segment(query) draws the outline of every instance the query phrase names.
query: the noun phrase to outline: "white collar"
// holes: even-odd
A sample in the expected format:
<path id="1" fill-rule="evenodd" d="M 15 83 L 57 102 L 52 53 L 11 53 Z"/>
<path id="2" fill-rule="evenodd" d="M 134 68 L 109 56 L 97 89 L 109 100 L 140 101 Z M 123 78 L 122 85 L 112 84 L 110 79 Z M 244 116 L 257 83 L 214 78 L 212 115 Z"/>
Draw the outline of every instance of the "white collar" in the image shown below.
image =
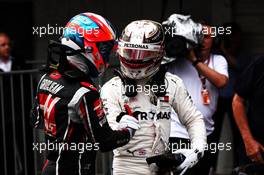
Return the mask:
<path id="1" fill-rule="evenodd" d="M 3 62 L 0 58 L 0 69 L 5 72 L 10 72 L 11 70 L 12 62 L 12 58 L 10 57 L 7 62 Z"/>

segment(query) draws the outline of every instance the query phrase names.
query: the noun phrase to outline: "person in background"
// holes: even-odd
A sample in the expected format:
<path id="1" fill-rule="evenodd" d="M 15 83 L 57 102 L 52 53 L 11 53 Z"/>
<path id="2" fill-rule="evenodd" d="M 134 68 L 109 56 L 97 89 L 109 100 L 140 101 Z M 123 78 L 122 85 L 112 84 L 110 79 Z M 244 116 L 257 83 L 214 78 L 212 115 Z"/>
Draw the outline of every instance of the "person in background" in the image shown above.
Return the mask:
<path id="1" fill-rule="evenodd" d="M 176 60 L 168 65 L 168 71 L 180 77 L 185 85 L 198 110 L 203 114 L 207 133 L 207 142 L 209 146 L 212 143 L 216 143 L 217 141 L 214 135 L 214 121 L 212 117 L 216 110 L 217 106 L 217 101 L 219 94 L 218 90 L 222 88 L 227 84 L 228 80 L 227 63 L 224 57 L 216 54 L 212 54 L 212 49 L 213 39 L 211 35 L 211 27 L 208 25 L 202 25 L 202 29 L 207 32 L 203 32 L 204 36 L 201 42 L 201 47 L 196 50 L 185 48 L 185 54 L 180 54 L 176 55 Z M 193 33 L 192 27 L 197 25 L 189 18 L 185 16 L 176 14 L 171 16 L 166 23 L 172 24 L 173 27 L 182 29 L 177 31 L 185 31 L 186 35 L 178 33 L 187 40 L 198 41 L 196 33 Z M 171 135 L 170 142 L 173 144 L 181 145 L 181 143 L 189 143 L 189 136 L 186 130 L 180 122 L 176 114 L 172 112 Z M 211 150 L 207 150 L 203 159 L 186 174 L 198 174 L 208 175 L 210 168 L 214 166 L 215 154 L 211 153 Z M 199 24 L 197 28 L 201 27 Z"/>
<path id="2" fill-rule="evenodd" d="M 19 70 L 25 68 L 22 66 L 24 66 L 22 62 L 18 60 L 14 59 L 15 58 L 11 56 L 11 42 L 10 38 L 6 33 L 0 32 L 0 72 L 9 72 L 13 70 Z"/>
<path id="3" fill-rule="evenodd" d="M 5 144 L 7 156 L 5 161 L 4 159 L 4 155 L 1 159 L 1 166 L 4 166 L 4 160 L 7 166 L 7 170 L 8 174 L 14 174 L 14 171 L 18 172 L 18 174 L 21 174 L 24 168 L 23 165 L 23 157 L 26 155 L 23 155 L 24 141 L 22 135 L 22 117 L 21 112 L 23 107 L 25 111 L 29 110 L 30 99 L 30 95 L 27 91 L 29 88 L 29 82 L 27 85 L 28 79 L 23 76 L 24 87 L 24 91 L 25 92 L 21 93 L 20 75 L 16 74 L 17 75 L 11 74 L 12 71 L 25 69 L 26 67 L 23 61 L 19 59 L 15 59 L 11 54 L 12 48 L 12 42 L 8 34 L 0 31 L 0 72 L 6 73 L 4 75 L 0 75 L 1 85 L 2 83 L 3 101 L 0 101 L 0 128 L 1 136 L 0 143 L 1 147 L 0 150 L 0 154 L 3 155 L 3 145 Z M 26 141 L 27 145 L 32 145 L 32 139 L 30 139 L 32 134 L 32 128 L 25 126 L 26 132 L 28 136 Z M 14 102 L 16 100 L 14 98 L 20 99 L 23 93 L 24 97 L 24 107 L 20 100 Z M 3 141 L 3 133 L 5 132 L 6 142 Z M 1 167 L 0 174 L 5 174 L 1 171 L 4 171 L 4 167 Z M 2 125 L 5 125 L 5 131 L 3 131 Z M 11 139 L 14 137 L 14 132 L 16 135 L 16 139 Z M 12 99 L 11 92 L 13 92 L 13 99 Z M 13 102 L 17 105 L 12 105 L 12 100 Z M 18 88 L 15 92 L 14 87 Z M 30 151 L 31 147 L 26 150 Z M 14 113 L 14 121 L 12 116 Z M 30 157 L 27 161 L 31 161 Z M 13 166 L 16 162 L 17 166 Z M 13 83 L 13 86 L 10 84 Z"/>
<path id="4" fill-rule="evenodd" d="M 264 129 L 263 125 L 264 123 L 264 116 L 263 118 L 264 110 L 263 100 L 264 98 L 264 61 L 264 57 L 260 56 L 253 61 L 245 70 L 239 77 L 235 86 L 235 93 L 232 104 L 233 111 L 235 120 L 241 134 L 243 141 L 239 144 L 238 148 L 239 152 L 239 166 L 244 165 L 252 163 L 257 164 L 262 164 L 262 172 L 257 172 L 259 175 L 264 173 L 264 135 L 263 137 Z"/>

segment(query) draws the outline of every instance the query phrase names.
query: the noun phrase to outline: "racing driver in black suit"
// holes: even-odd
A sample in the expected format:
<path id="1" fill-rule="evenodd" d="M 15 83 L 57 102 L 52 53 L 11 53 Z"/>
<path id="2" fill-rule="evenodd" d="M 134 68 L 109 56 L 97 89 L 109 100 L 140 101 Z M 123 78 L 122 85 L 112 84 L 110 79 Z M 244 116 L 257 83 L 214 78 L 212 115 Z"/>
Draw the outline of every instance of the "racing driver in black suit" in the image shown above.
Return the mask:
<path id="1" fill-rule="evenodd" d="M 41 78 L 38 84 L 36 96 L 31 113 L 32 122 L 35 128 L 44 128 L 46 140 L 46 144 L 53 149 L 48 149 L 47 160 L 43 166 L 42 175 L 80 175 L 95 174 L 95 159 L 97 150 L 108 151 L 127 144 L 139 127 L 137 119 L 129 115 L 122 115 L 118 129 L 113 131 L 109 126 L 104 113 L 98 91 L 94 86 L 90 78 L 96 78 L 102 73 L 107 66 L 110 53 L 115 47 L 115 32 L 111 24 L 101 16 L 93 13 L 82 13 L 72 18 L 67 24 L 60 42 L 51 41 L 49 45 L 48 62 L 45 73 Z"/>

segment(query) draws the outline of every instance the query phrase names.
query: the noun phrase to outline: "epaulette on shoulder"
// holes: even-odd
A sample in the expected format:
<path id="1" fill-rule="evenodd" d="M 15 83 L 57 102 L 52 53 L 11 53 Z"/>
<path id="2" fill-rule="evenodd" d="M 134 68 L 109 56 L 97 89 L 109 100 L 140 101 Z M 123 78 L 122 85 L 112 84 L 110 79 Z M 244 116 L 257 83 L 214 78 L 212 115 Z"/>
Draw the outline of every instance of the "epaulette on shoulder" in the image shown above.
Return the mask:
<path id="1" fill-rule="evenodd" d="M 176 75 L 169 72 L 167 72 L 165 77 L 168 79 L 169 79 L 176 84 L 180 83 L 181 81 L 182 83 L 182 79 Z"/>
<path id="2" fill-rule="evenodd" d="M 105 83 L 105 85 L 107 85 L 110 86 L 108 85 L 113 86 L 117 86 L 121 81 L 121 79 L 117 76 L 114 77 Z"/>
<path id="3" fill-rule="evenodd" d="M 83 81 L 79 83 L 81 84 L 79 85 L 81 85 L 88 88 L 93 90 L 97 90 L 96 87 L 93 87 L 95 86 L 87 82 Z"/>

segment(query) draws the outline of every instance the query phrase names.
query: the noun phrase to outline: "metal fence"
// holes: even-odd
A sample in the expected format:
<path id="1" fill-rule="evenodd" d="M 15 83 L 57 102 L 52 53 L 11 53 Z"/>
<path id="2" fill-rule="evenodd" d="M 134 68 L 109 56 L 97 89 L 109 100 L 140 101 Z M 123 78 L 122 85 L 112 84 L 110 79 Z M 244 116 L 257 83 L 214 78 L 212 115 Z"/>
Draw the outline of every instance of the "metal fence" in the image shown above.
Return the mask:
<path id="1" fill-rule="evenodd" d="M 40 154 L 39 152 L 33 150 L 33 143 L 44 142 L 44 134 L 42 130 L 31 129 L 29 114 L 35 94 L 35 89 L 39 76 L 39 70 L 33 69 L 34 70 L 29 70 L 6 72 L 0 72 L 0 118 L 1 124 L 0 128 L 1 134 L 0 138 L 1 144 L 0 150 L 1 160 L 0 174 L 7 175 L 37 175 L 41 173 L 41 169 L 45 159 L 45 153 Z M 99 154 L 97 157 L 97 174 L 104 174 L 106 175 L 111 174 L 111 163 L 112 159 L 111 152 L 107 154 Z"/>
<path id="2" fill-rule="evenodd" d="M 2 154 L 1 161 L 3 167 L 1 167 L 3 171 L 1 174 L 7 175 L 8 174 L 13 174 L 17 175 L 24 174 L 31 174 L 29 168 L 29 163 L 34 163 L 34 172 L 37 172 L 36 154 L 32 155 L 33 152 L 29 150 L 33 140 L 36 136 L 36 132 L 31 129 L 29 132 L 29 112 L 32 101 L 34 95 L 33 92 L 34 80 L 38 71 L 36 70 L 26 70 L 24 71 L 17 71 L 5 73 L 4 72 L 0 73 L 0 87 L 1 107 L 0 105 L 1 113 L 1 135 L 2 137 L 1 142 L 2 146 L 1 153 Z"/>

